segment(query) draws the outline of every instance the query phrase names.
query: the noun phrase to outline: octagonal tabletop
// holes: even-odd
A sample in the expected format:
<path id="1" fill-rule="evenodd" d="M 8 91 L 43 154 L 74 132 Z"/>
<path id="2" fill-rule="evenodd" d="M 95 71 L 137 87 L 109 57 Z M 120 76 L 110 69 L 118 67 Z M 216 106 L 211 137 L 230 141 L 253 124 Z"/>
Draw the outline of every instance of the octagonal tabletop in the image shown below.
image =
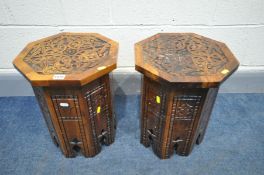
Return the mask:
<path id="1" fill-rule="evenodd" d="M 228 77 L 240 66 L 238 61 L 229 49 L 224 43 L 217 41 L 192 33 L 160 33 L 135 44 L 136 59 L 135 60 L 137 70 L 149 77 L 160 80 L 164 80 L 170 83 L 175 83 L 185 85 L 190 84 L 205 88 L 218 86 L 222 82 Z"/>
<path id="2" fill-rule="evenodd" d="M 63 86 L 67 85 L 72 86 L 79 86 L 84 85 L 99 77 L 100 77 L 116 68 L 118 47 L 118 43 L 96 33 L 62 33 L 55 35 L 29 43 L 13 61 L 14 66 L 30 81 L 33 86 Z"/>

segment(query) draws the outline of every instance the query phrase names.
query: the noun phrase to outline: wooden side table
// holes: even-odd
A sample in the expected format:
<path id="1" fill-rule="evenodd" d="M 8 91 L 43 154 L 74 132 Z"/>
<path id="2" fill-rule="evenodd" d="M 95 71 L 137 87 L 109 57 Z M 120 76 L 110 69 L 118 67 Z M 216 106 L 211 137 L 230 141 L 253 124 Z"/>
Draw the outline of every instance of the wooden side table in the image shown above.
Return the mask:
<path id="1" fill-rule="evenodd" d="M 142 109 L 141 120 L 141 142 L 144 146 L 148 147 L 152 145 L 153 150 L 157 156 L 163 159 L 169 158 L 175 150 L 177 154 L 185 156 L 189 155 L 195 143 L 200 144 L 203 140 L 212 109 L 217 95 L 220 84 L 226 79 L 238 68 L 239 64 L 237 60 L 225 44 L 193 33 L 162 33 L 151 37 L 135 44 L 136 60 L 136 69 L 144 75 L 142 79 L 142 100 L 141 105 Z"/>
<path id="2" fill-rule="evenodd" d="M 101 144 L 109 145 L 114 142 L 115 128 L 115 119 L 111 99 L 109 72 L 116 68 L 117 53 L 118 47 L 117 43 L 101 35 L 93 33 L 62 33 L 27 44 L 24 49 L 15 59 L 13 64 L 28 80 L 31 83 L 51 136 L 55 144 L 61 148 L 61 150 L 66 157 L 74 157 L 81 153 L 86 157 L 92 157 L 99 153 L 101 149 Z"/>

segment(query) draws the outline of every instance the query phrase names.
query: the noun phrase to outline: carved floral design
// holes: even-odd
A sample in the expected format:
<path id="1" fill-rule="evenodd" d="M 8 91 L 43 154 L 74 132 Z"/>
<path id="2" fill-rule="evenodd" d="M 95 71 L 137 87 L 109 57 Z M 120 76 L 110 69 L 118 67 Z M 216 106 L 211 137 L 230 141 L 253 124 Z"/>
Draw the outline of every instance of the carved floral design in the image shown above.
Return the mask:
<path id="1" fill-rule="evenodd" d="M 109 55 L 109 52 L 111 45 L 105 41 L 92 35 L 68 35 L 64 34 L 50 39 L 45 40 L 39 43 L 34 45 L 27 55 L 24 57 L 23 61 L 33 68 L 37 73 L 42 74 L 57 74 L 64 73 L 62 74 L 79 73 L 85 71 L 99 64 L 105 57 Z"/>
<path id="2" fill-rule="evenodd" d="M 227 64 L 228 60 L 224 53 L 216 42 L 212 40 L 203 37 L 199 37 L 191 34 L 160 34 L 159 37 L 147 42 L 143 46 L 143 59 L 150 64 L 161 70 L 174 75 L 200 76 L 212 75 L 216 73 Z"/>
<path id="3" fill-rule="evenodd" d="M 175 109 L 176 113 L 175 114 L 175 118 L 178 119 L 192 119 L 194 118 L 199 107 L 201 96 L 176 96 L 174 105 L 178 104 L 177 105 Z"/>

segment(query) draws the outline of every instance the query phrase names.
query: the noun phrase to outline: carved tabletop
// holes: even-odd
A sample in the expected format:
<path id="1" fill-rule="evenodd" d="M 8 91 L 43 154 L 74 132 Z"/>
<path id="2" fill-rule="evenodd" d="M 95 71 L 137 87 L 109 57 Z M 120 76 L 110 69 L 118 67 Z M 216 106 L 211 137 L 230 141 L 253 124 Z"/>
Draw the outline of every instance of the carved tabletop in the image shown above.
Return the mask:
<path id="1" fill-rule="evenodd" d="M 219 84 L 235 71 L 238 67 L 239 63 L 227 46 L 223 43 L 192 33 L 160 33 L 135 44 L 136 53 L 136 69 L 146 75 L 156 79 L 161 79 L 173 83 L 195 83 L 199 84 L 203 87 L 211 87 Z"/>
<path id="2" fill-rule="evenodd" d="M 58 86 L 67 84 L 74 85 L 83 85 L 111 71 L 116 68 L 116 61 L 118 44 L 115 42 L 101 35 L 94 33 L 61 33 L 28 44 L 20 54 L 16 58 L 13 63 L 32 84 L 34 86 Z M 59 79 L 64 79 L 58 83 Z"/>

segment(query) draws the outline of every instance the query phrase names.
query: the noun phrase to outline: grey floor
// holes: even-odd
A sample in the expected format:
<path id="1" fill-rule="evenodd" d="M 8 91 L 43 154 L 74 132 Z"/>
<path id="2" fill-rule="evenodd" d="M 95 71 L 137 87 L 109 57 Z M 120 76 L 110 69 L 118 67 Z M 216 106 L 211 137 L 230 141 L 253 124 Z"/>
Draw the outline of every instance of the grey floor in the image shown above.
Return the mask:
<path id="1" fill-rule="evenodd" d="M 139 96 L 115 96 L 115 106 L 118 123 L 116 139 L 114 144 L 108 147 L 104 147 L 101 153 L 93 158 L 89 158 L 79 157 L 71 159 L 64 158 L 58 148 L 53 145 L 41 114 L 34 97 L 4 97 L 0 98 L 0 133 L 1 137 L 0 142 L 0 174 L 18 174 L 20 175 L 39 174 L 147 174 L 155 175 L 166 174 L 217 174 L 221 175 L 226 174 L 237 174 L 241 175 L 246 174 L 264 174 L 264 94 L 219 94 L 215 105 L 206 135 L 202 144 L 195 147 L 191 155 L 187 157 L 183 157 L 174 155 L 169 160 L 159 160 L 152 152 L 152 150 L 144 147 L 139 143 Z"/>

